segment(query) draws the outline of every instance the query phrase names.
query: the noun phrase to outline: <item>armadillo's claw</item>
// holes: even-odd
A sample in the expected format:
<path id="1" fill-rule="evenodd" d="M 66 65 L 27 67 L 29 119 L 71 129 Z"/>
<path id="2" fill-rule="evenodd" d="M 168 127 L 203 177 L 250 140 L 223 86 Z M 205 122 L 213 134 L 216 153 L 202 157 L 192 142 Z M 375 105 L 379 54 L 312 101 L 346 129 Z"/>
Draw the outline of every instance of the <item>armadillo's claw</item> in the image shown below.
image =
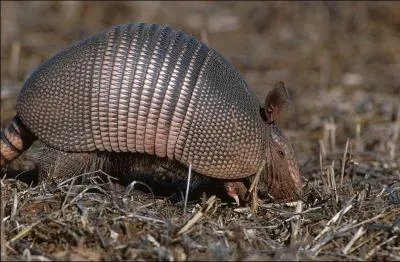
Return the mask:
<path id="1" fill-rule="evenodd" d="M 237 194 L 234 195 L 230 197 L 233 197 L 237 205 L 240 206 L 240 202 L 239 197 Z"/>

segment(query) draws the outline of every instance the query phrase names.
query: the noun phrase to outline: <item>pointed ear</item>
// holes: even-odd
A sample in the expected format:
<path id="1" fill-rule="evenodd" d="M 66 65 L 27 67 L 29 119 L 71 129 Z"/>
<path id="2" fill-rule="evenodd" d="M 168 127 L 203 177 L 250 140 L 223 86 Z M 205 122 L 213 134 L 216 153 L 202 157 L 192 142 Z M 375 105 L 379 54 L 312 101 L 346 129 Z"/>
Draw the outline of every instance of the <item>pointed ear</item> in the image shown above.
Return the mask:
<path id="1" fill-rule="evenodd" d="M 265 111 L 267 118 L 267 122 L 269 123 L 273 123 L 283 108 L 288 102 L 289 101 L 289 97 L 287 89 L 285 87 L 283 82 L 279 82 L 268 94 L 265 100 Z"/>

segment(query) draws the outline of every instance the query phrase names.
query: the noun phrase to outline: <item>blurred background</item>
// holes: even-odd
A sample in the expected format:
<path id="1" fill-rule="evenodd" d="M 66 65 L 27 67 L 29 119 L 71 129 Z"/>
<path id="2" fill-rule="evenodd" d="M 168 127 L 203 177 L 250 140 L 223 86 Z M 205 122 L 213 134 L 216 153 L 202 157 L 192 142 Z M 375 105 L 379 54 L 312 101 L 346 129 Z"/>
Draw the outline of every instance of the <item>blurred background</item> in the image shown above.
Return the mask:
<path id="1" fill-rule="evenodd" d="M 225 1 L 187 2 L 143 2 L 37 1 L 1 1 L 1 127 L 5 125 L 15 113 L 16 97 L 26 77 L 42 62 L 72 43 L 115 24 L 140 21 L 172 25 L 202 39 L 232 62 L 262 102 L 272 85 L 282 80 L 289 89 L 292 102 L 278 123 L 292 142 L 301 164 L 306 163 L 308 158 L 316 157 L 323 143 L 327 151 L 343 150 L 346 139 L 350 137 L 353 150 L 368 152 L 374 157 L 378 155 L 394 160 L 399 154 L 398 144 L 400 89 L 400 2 L 383 2 L 301 1 L 229 2 Z"/>
<path id="2" fill-rule="evenodd" d="M 303 198 L 308 209 L 300 216 L 293 216 L 293 207 L 263 205 L 261 216 L 250 216 L 233 212 L 230 206 L 215 205 L 196 228 L 182 238 L 170 238 L 186 219 L 182 214 L 180 205 L 170 206 L 133 193 L 130 202 L 125 202 L 127 196 L 115 198 L 124 191 L 111 190 L 112 194 L 94 194 L 97 183 L 83 188 L 74 184 L 75 179 L 61 187 L 52 185 L 32 187 L 1 178 L 2 222 L 1 240 L 8 240 L 1 251 L 8 254 L 4 259 L 21 260 L 148 260 L 185 260 L 186 256 L 195 260 L 280 260 L 370 260 L 377 261 L 396 260 L 398 256 L 399 201 L 400 163 L 400 2 L 362 1 L 261 1 L 234 2 L 222 1 L 143 2 L 37 1 L 1 1 L 1 129 L 15 116 L 15 105 L 18 93 L 28 75 L 41 63 L 64 48 L 92 34 L 116 24 L 139 21 L 172 25 L 203 40 L 231 61 L 257 95 L 261 104 L 274 84 L 283 80 L 289 90 L 291 101 L 277 123 L 291 141 L 300 164 L 305 194 Z M 7 176 L 32 179 L 30 172 L 19 172 L 28 169 L 34 169 L 34 146 L 9 166 Z M 80 199 L 87 188 L 92 188 L 88 195 Z M 335 215 L 340 209 L 339 221 L 333 219 Z M 164 226 L 160 221 L 169 221 Z"/>

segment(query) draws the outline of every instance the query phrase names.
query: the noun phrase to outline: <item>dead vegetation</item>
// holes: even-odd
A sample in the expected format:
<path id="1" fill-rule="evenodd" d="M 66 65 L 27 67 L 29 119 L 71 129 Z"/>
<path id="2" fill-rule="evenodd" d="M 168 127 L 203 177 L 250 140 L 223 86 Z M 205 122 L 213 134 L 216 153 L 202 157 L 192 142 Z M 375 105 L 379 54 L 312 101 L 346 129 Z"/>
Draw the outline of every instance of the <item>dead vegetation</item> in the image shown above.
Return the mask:
<path id="1" fill-rule="evenodd" d="M 400 261 L 400 51 L 400 5 L 396 2 L 253 2 L 249 3 L 213 2 L 184 3 L 138 2 L 64 2 L 1 2 L 1 122 L 3 126 L 14 113 L 16 95 L 25 78 L 37 64 L 67 45 L 109 25 L 137 20 L 171 24 L 202 38 L 232 61 L 262 100 L 272 84 L 283 79 L 291 93 L 292 101 L 287 110 L 289 116 L 278 122 L 292 142 L 300 162 L 304 188 L 302 202 L 279 204 L 263 199 L 255 216 L 248 208 L 239 208 L 214 196 L 190 200 L 185 213 L 184 207 L 146 191 L 139 191 L 137 186 L 123 188 L 99 171 L 77 177 L 65 177 L 51 183 L 25 183 L 19 178 L 28 177 L 31 182 L 30 171 L 19 171 L 33 168 L 28 152 L 1 175 L 1 260 L 179 260 L 363 260 Z"/>

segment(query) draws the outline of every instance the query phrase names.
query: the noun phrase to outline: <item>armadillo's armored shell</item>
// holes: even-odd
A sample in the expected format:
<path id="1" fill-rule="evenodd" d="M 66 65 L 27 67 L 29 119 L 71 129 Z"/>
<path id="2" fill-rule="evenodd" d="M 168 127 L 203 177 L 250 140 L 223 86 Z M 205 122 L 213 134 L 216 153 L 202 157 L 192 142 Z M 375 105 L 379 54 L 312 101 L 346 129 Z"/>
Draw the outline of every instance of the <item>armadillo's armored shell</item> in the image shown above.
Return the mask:
<path id="1" fill-rule="evenodd" d="M 50 146 L 63 151 L 77 152 L 88 151 L 132 152 L 145 153 L 176 160 L 187 165 L 191 163 L 194 170 L 202 174 L 226 179 L 244 177 L 254 174 L 264 154 L 265 134 L 262 121 L 259 115 L 259 104 L 257 98 L 248 88 L 245 82 L 236 70 L 219 54 L 194 38 L 174 29 L 153 24 L 140 23 L 120 25 L 93 36 L 59 53 L 39 67 L 26 82 L 17 101 L 17 112 L 23 123 L 41 140 Z"/>

